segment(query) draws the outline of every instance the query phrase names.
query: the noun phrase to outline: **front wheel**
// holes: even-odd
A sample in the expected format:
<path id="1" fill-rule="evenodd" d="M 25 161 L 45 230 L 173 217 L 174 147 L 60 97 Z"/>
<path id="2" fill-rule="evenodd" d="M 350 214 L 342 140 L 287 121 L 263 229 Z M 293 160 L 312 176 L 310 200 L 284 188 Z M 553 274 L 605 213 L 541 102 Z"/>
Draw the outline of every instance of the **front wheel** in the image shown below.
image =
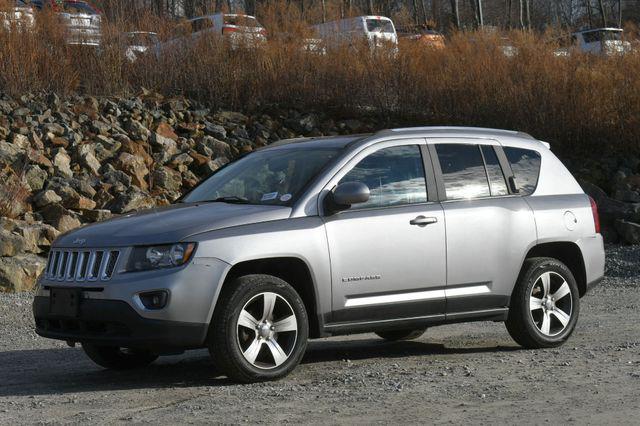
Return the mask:
<path id="1" fill-rule="evenodd" d="M 299 364 L 305 352 L 308 335 L 308 321 L 304 303 L 296 291 L 286 282 L 276 277 L 268 275 L 246 275 L 230 283 L 219 298 L 213 320 L 210 326 L 208 342 L 209 350 L 215 362 L 228 377 L 234 380 L 246 383 L 278 379 L 287 375 Z"/>
<path id="2" fill-rule="evenodd" d="M 92 361 L 101 366 L 108 369 L 119 370 L 125 370 L 145 367 L 157 359 L 159 356 L 148 351 L 140 349 L 131 349 L 112 346 L 105 346 L 83 343 L 82 347 L 85 353 Z"/>
<path id="3" fill-rule="evenodd" d="M 552 258 L 532 258 L 526 260 L 522 271 L 513 293 L 506 326 L 510 334 L 516 342 L 526 348 L 547 348 L 559 346 L 565 342 L 573 332 L 578 319 L 580 299 L 577 284 L 573 275 L 569 268 L 561 262 Z"/>

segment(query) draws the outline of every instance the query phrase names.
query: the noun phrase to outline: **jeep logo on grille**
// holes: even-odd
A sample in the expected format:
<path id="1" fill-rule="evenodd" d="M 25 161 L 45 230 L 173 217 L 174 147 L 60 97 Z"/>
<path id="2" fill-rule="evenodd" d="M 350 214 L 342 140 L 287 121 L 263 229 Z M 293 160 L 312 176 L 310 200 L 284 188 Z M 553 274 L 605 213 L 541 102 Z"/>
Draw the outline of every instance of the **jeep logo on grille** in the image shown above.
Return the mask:
<path id="1" fill-rule="evenodd" d="M 78 238 L 77 238 L 71 243 L 78 245 L 84 245 L 86 243 L 86 239 Z"/>

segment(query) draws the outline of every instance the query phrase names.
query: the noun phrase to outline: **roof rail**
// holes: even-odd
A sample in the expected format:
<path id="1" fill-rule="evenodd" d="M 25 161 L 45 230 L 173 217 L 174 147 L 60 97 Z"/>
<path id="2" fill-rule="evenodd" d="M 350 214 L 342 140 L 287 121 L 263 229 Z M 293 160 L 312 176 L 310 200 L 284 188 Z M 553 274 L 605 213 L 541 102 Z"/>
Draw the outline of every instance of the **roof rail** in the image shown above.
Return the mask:
<path id="1" fill-rule="evenodd" d="M 519 131 L 500 129 L 477 127 L 453 126 L 418 126 L 416 127 L 410 127 L 386 129 L 376 132 L 375 135 L 387 135 L 404 132 L 427 131 L 431 131 L 435 132 L 440 131 L 453 131 L 487 133 L 485 134 L 510 135 L 533 140 L 537 140 L 534 137 L 527 133 Z"/>

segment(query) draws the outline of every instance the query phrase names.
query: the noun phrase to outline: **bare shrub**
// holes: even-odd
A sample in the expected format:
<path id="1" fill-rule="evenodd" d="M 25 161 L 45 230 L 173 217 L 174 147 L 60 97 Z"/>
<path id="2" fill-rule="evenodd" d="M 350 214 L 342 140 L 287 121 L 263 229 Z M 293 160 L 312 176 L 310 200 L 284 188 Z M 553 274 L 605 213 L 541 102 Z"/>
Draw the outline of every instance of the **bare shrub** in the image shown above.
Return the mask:
<path id="1" fill-rule="evenodd" d="M 640 129 L 640 53 L 616 57 L 598 57 L 579 54 L 563 57 L 554 55 L 556 34 L 545 35 L 518 31 L 507 34 L 487 34 L 479 32 L 460 32 L 449 36 L 446 49 L 429 49 L 417 43 L 401 43 L 397 56 L 388 52 L 370 53 L 366 45 L 329 49 L 327 55 L 310 54 L 302 48 L 301 37 L 314 37 L 297 8 L 286 2 L 267 2 L 257 11 L 269 30 L 269 42 L 259 48 L 234 49 L 218 37 L 205 37 L 189 43 L 178 42 L 162 51 L 160 56 L 148 55 L 133 63 L 125 60 L 121 33 L 139 28 L 158 32 L 164 41 L 189 32 L 188 26 L 152 15 L 140 17 L 138 28 L 130 21 L 104 22 L 104 42 L 101 50 L 74 48 L 65 44 L 63 32 L 52 15 L 39 14 L 35 32 L 0 31 L 0 90 L 16 96 L 28 91 L 43 90 L 64 94 L 76 91 L 99 95 L 137 94 L 142 87 L 170 96 L 184 95 L 217 107 L 252 111 L 271 105 L 353 115 L 371 114 L 380 119 L 380 127 L 396 124 L 411 125 L 468 125 L 522 130 L 553 143 L 558 151 L 596 154 L 604 150 L 639 151 Z M 508 36 L 517 50 L 515 56 L 504 55 L 502 36 Z"/>

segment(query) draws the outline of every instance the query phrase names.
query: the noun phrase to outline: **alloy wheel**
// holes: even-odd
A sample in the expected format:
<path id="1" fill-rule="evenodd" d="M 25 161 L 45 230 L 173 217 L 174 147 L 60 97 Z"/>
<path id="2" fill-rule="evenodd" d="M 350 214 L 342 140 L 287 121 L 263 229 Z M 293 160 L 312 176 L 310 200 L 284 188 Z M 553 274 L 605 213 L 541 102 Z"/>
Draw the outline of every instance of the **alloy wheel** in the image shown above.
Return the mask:
<path id="1" fill-rule="evenodd" d="M 294 311 L 286 299 L 276 293 L 270 292 L 263 292 L 252 297 L 244 306 L 240 312 L 237 322 L 237 330 L 238 344 L 245 360 L 255 367 L 262 369 L 272 369 L 280 366 L 289 358 L 294 349 L 298 335 L 298 325 Z"/>
<path id="2" fill-rule="evenodd" d="M 532 288 L 529 300 L 529 306 L 531 318 L 539 331 L 544 335 L 550 337 L 558 335 L 564 331 L 570 322 L 573 308 L 572 301 L 571 288 L 564 278 L 558 273 L 549 271 L 544 273 L 537 279 Z"/>

